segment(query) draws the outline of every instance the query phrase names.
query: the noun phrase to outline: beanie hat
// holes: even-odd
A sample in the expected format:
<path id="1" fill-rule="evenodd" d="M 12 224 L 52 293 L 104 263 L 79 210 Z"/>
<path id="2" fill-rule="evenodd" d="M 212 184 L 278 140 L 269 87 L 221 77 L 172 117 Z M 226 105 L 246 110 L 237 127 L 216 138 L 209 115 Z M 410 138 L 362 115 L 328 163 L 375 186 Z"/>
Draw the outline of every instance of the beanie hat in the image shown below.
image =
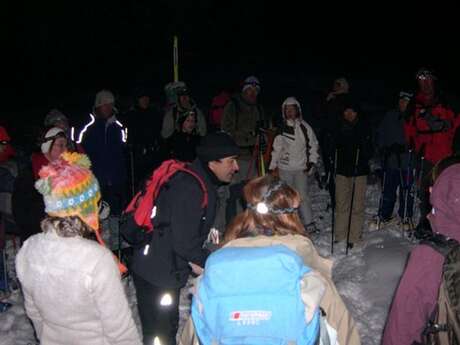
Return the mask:
<path id="1" fill-rule="evenodd" d="M 60 217 L 73 216 L 77 216 L 91 228 L 97 232 L 99 228 L 98 209 L 98 202 L 101 197 L 98 181 L 90 170 L 91 163 L 88 157 L 82 154 L 65 152 L 56 160 L 41 168 L 39 172 L 39 178 L 35 184 L 35 188 L 44 196 L 45 212 L 50 215 Z"/>
<path id="2" fill-rule="evenodd" d="M 429 79 L 436 80 L 437 79 L 433 72 L 429 70 L 426 68 L 422 68 L 418 70 L 416 74 L 416 79 L 427 80 L 425 79 Z"/>
<path id="3" fill-rule="evenodd" d="M 51 127 L 46 133 L 42 142 L 41 146 L 41 150 L 43 154 L 44 154 L 48 153 L 51 149 L 52 145 L 54 141 L 57 137 L 66 137 L 64 130 L 60 128 L 56 127 Z"/>
<path id="4" fill-rule="evenodd" d="M 215 133 L 209 134 L 201 139 L 200 145 L 197 147 L 196 151 L 198 158 L 202 161 L 206 163 L 212 161 L 221 159 L 227 157 L 235 156 L 239 154 L 239 148 L 231 136 L 224 132 L 217 132 Z"/>
<path id="5" fill-rule="evenodd" d="M 97 179 L 90 170 L 91 162 L 85 154 L 65 152 L 56 160 L 41 168 L 39 172 L 39 178 L 35 184 L 35 188 L 44 196 L 45 212 L 51 216 L 63 217 L 72 216 L 77 216 L 94 231 L 98 242 L 103 246 L 105 245 L 99 232 L 99 212 L 98 203 L 101 198 L 100 189 Z M 121 273 L 126 273 L 127 269 L 122 263 L 118 262 L 118 267 Z"/>
<path id="6" fill-rule="evenodd" d="M 179 130 L 181 129 L 183 124 L 185 121 L 189 116 L 193 116 L 196 122 L 197 120 L 197 116 L 196 111 L 192 110 L 190 110 L 180 113 L 177 119 L 177 125 Z"/>
<path id="7" fill-rule="evenodd" d="M 190 95 L 190 92 L 187 86 L 183 86 L 183 87 L 176 88 L 175 91 L 175 92 L 177 96 Z"/>
<path id="8" fill-rule="evenodd" d="M 115 103 L 115 98 L 112 92 L 108 90 L 100 90 L 96 95 L 94 104 L 94 108 L 97 108 L 101 106 L 106 104 L 110 104 L 114 105 Z M 115 106 L 114 109 L 116 109 Z"/>
<path id="9" fill-rule="evenodd" d="M 68 123 L 68 119 L 62 112 L 57 109 L 51 109 L 45 117 L 44 122 L 45 127 L 50 127 L 55 126 L 56 123 L 61 121 L 66 122 Z"/>
<path id="10" fill-rule="evenodd" d="M 409 101 L 412 99 L 413 95 L 413 94 L 408 92 L 402 91 L 399 94 L 399 99 L 403 99 Z"/>
<path id="11" fill-rule="evenodd" d="M 347 96 L 346 98 L 345 96 L 343 103 L 342 112 L 345 112 L 345 110 L 350 109 L 351 109 L 356 112 L 359 113 L 361 112 L 361 106 L 359 101 L 353 97 Z"/>
<path id="12" fill-rule="evenodd" d="M 430 197 L 430 201 L 433 206 L 432 214 L 428 217 L 431 223 L 434 231 L 439 232 L 458 241 L 460 240 L 460 231 L 459 227 L 460 221 L 460 164 L 454 164 L 445 169 L 436 180 L 432 188 Z"/>
<path id="13" fill-rule="evenodd" d="M 140 86 L 136 88 L 134 94 L 135 98 L 138 99 L 145 96 L 148 97 L 152 96 L 151 95 L 151 91 L 148 87 L 144 86 Z"/>
<path id="14" fill-rule="evenodd" d="M 257 93 L 261 91 L 261 86 L 259 80 L 254 76 L 250 76 L 245 79 L 243 83 L 242 90 L 243 92 L 247 89 L 251 87 L 253 87 L 257 89 Z"/>
<path id="15" fill-rule="evenodd" d="M 337 91 L 340 91 L 340 93 L 348 93 L 349 91 L 350 86 L 349 83 L 346 78 L 342 77 L 334 80 L 334 84 L 339 86 L 340 89 Z"/>

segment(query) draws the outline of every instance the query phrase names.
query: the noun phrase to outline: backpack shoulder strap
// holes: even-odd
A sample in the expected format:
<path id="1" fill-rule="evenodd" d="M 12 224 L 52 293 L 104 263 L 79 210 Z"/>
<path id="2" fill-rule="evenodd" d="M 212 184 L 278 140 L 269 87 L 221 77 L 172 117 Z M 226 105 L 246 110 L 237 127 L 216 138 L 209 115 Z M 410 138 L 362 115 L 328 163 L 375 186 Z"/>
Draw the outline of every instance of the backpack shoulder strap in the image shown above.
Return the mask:
<path id="1" fill-rule="evenodd" d="M 204 181 L 203 180 L 194 170 L 190 169 L 188 165 L 184 165 L 184 166 L 178 169 L 178 170 L 191 175 L 196 179 L 203 193 L 203 197 L 201 206 L 204 210 L 207 206 L 208 204 L 208 194 L 206 186 Z"/>
<path id="2" fill-rule="evenodd" d="M 208 203 L 208 195 L 205 183 L 201 177 L 194 171 L 189 168 L 185 163 L 174 160 L 169 160 L 162 163 L 160 167 L 155 170 L 147 183 L 145 190 L 138 192 L 126 209 L 125 212 L 134 212 L 134 217 L 137 224 L 146 229 L 147 233 L 153 231 L 153 226 L 151 220 L 151 214 L 156 200 L 162 188 L 176 173 L 181 172 L 187 173 L 193 176 L 198 182 L 203 192 L 202 208 L 206 208 Z"/>
<path id="3" fill-rule="evenodd" d="M 308 133 L 308 130 L 305 125 L 301 122 L 300 125 L 300 127 L 305 138 L 306 146 L 307 164 L 310 162 L 310 150 L 311 148 L 310 141 Z"/>

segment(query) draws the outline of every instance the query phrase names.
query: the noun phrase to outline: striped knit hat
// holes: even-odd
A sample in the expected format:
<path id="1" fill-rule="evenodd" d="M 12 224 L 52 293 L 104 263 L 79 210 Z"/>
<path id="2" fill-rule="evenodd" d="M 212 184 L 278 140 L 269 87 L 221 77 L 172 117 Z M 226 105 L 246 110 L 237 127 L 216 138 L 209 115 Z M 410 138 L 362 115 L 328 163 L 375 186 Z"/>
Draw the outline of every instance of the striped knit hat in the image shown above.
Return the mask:
<path id="1" fill-rule="evenodd" d="M 90 170 L 91 163 L 88 157 L 84 154 L 65 152 L 56 160 L 41 168 L 39 172 L 40 179 L 35 184 L 36 189 L 44 196 L 45 207 L 45 212 L 52 216 L 62 217 L 71 216 L 77 216 L 93 230 L 99 243 L 103 246 L 105 246 L 99 231 L 99 223 L 98 202 L 101 198 L 100 190 L 98 182 L 96 178 Z M 122 274 L 127 272 L 126 266 L 117 260 L 119 269 Z"/>
<path id="2" fill-rule="evenodd" d="M 90 227 L 98 233 L 99 228 L 98 207 L 98 202 L 101 197 L 98 181 L 92 173 L 90 169 L 91 163 L 87 156 L 82 154 L 76 153 L 65 152 L 58 159 L 43 167 L 39 173 L 40 179 L 36 182 L 35 187 L 44 197 L 45 207 L 45 212 L 52 216 L 64 217 L 77 215 Z"/>

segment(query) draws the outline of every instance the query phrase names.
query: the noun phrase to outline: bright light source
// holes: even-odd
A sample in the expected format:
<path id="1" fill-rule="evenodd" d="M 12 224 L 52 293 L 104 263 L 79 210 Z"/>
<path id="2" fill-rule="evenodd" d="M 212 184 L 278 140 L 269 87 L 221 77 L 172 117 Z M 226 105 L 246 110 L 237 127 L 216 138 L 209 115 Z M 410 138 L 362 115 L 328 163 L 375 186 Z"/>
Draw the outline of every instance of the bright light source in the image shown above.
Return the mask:
<path id="1" fill-rule="evenodd" d="M 93 114 L 89 114 L 91 119 L 90 122 L 85 125 L 83 129 L 79 134 L 79 137 L 76 143 L 79 144 L 82 142 L 83 138 L 83 136 L 86 131 L 95 121 L 95 116 L 94 118 Z"/>
<path id="2" fill-rule="evenodd" d="M 161 343 L 158 337 L 155 337 L 154 340 L 153 345 L 161 345 Z"/>
<path id="3" fill-rule="evenodd" d="M 260 214 L 267 214 L 269 210 L 267 206 L 264 202 L 259 202 L 256 207 L 256 211 Z"/>
<path id="4" fill-rule="evenodd" d="M 146 256 L 148 254 L 150 246 L 151 245 L 147 244 L 144 249 L 144 253 L 143 251 L 144 256 Z"/>
<path id="5" fill-rule="evenodd" d="M 161 306 L 168 306 L 172 305 L 172 297 L 169 293 L 165 293 L 162 297 L 160 303 Z"/>

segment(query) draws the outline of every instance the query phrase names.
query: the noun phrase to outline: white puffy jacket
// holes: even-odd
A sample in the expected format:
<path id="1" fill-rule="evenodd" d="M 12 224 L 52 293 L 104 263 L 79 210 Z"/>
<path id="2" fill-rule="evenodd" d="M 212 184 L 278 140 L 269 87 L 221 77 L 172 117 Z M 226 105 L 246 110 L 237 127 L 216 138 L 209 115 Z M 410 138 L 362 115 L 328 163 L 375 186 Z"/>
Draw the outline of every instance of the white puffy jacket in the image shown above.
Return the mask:
<path id="1" fill-rule="evenodd" d="M 41 344 L 51 345 L 64 344 L 106 345 L 110 344 L 129 345 L 140 345 L 141 341 L 122 285 L 119 271 L 111 252 L 97 243 L 80 237 L 63 238 L 52 232 L 36 234 L 27 240 L 17 255 L 16 262 L 17 274 L 22 286 L 27 314 L 32 321 Z"/>
<path id="2" fill-rule="evenodd" d="M 276 168 L 291 171 L 305 170 L 307 167 L 307 163 L 317 164 L 319 159 L 318 142 L 315 133 L 309 124 L 302 119 L 302 113 L 300 103 L 293 97 L 289 97 L 283 102 L 282 109 L 283 117 L 287 125 L 294 128 L 294 134 L 284 132 L 276 136 L 273 143 L 272 157 L 269 169 L 272 170 Z M 288 105 L 297 105 L 299 112 L 299 117 L 294 120 L 285 120 L 285 107 Z M 307 142 L 301 126 L 305 127 L 308 138 L 308 144 Z"/>

